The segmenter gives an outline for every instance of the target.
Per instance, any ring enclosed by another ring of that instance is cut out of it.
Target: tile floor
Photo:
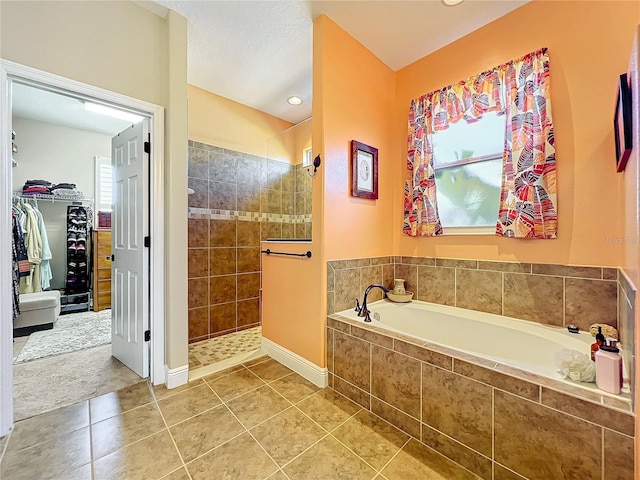
[[[214,364],[215,363],[232,357],[239,354],[253,351],[261,348],[261,326],[248,329],[232,333],[195,343],[189,345],[189,368],[193,369]]]
[[[477,477],[330,389],[320,389],[267,356],[209,376],[176,389],[152,388],[145,382],[19,422],[8,438],[0,439],[0,478],[7,480],[30,479],[99,480],[122,479],[209,480],[213,479],[272,480],[358,480],[362,479],[393,480],[471,480]]]

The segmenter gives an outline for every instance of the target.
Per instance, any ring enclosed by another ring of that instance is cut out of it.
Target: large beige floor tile
[[[158,405],[168,425],[171,426],[175,424],[216,406],[221,403],[219,399],[205,383],[195,388],[186,390],[178,394],[163,399],[158,401]]]
[[[327,437],[302,454],[283,469],[287,476],[292,480],[371,480],[377,475],[375,471],[331,436]]]
[[[479,478],[448,459],[429,448],[412,439],[389,464],[380,472],[389,480],[478,480]]]
[[[105,394],[90,400],[91,422],[96,423],[113,416],[121,414],[139,406],[150,403],[154,400],[152,397],[148,382],[144,381],[116,391]]]
[[[409,436],[392,425],[367,411],[362,410],[332,433],[336,438],[344,444],[370,465],[379,470],[397,453],[408,440]]]
[[[311,395],[319,390],[315,385],[296,373],[291,374],[270,383],[270,386],[273,388],[286,398],[293,403],[296,403]]]
[[[122,448],[94,462],[94,478],[102,480],[122,479],[131,480],[152,480],[159,479],[180,467],[181,463],[178,453],[168,432],[164,431]]]
[[[17,422],[11,435],[7,448],[7,452],[14,451],[33,446],[59,436],[64,433],[74,431],[89,425],[89,415],[88,402],[84,401],[79,403],[65,407]]]
[[[267,382],[272,381],[292,373],[290,369],[273,359],[270,359],[266,361],[250,367],[249,368],[253,373],[257,375],[262,379]]]
[[[296,408],[292,407],[252,429],[251,432],[256,439],[281,467],[321,438],[327,433]]]
[[[246,431],[238,421],[224,405],[221,405],[171,427],[170,431],[186,463]]]
[[[124,446],[142,439],[158,432],[164,429],[165,425],[161,415],[155,402],[129,411],[121,415],[109,418],[91,426],[92,438],[93,458],[97,459],[113,452]]]
[[[162,480],[191,480],[185,468],[183,467],[179,469],[162,478]]]
[[[292,404],[268,386],[264,386],[253,391],[229,401],[227,405],[231,411],[235,414],[245,427],[249,429],[288,408]]]
[[[10,480],[31,480],[66,479],[76,469],[90,462],[91,458],[89,426],[80,429],[43,442],[27,449],[7,451],[0,466],[0,478]]]
[[[326,430],[331,431],[339,425],[361,410],[360,406],[331,389],[327,388],[316,393],[298,403],[297,407],[309,416]]]
[[[167,389],[165,385],[152,386],[153,393],[157,400],[180,393],[186,390],[200,386],[204,383],[202,379],[198,379],[188,383],[172,389]]]
[[[207,380],[207,382],[221,399],[226,402],[227,401],[261,387],[265,384],[261,379],[247,369],[242,369],[228,375],[216,378],[212,380]]]
[[[278,467],[248,433],[246,433],[205,454],[186,466],[193,480],[232,480],[236,479],[249,480],[264,480],[277,471]]]
[[[228,375],[235,372],[240,371],[246,370],[243,365],[236,365],[226,369],[210,374],[201,379],[209,383],[217,379]]]
[[[280,470],[279,470],[267,479],[268,480],[289,480],[287,476]]]

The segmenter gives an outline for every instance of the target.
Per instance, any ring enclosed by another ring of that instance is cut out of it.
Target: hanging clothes
[[[20,293],[32,293],[41,291],[41,278],[40,265],[42,258],[42,240],[38,226],[38,219],[32,206],[25,203],[23,207],[26,214],[26,219],[25,242],[27,249],[27,253],[30,266],[30,275],[27,277],[22,277],[20,281]]]
[[[13,320],[15,321],[20,313],[20,280],[18,254],[20,239],[20,235],[17,218],[15,214],[12,214],[12,233],[13,231],[12,240],[12,282],[13,286],[12,290],[13,302]]]
[[[24,223],[23,218],[26,219],[26,214],[15,205],[12,206],[12,215],[16,222],[15,238],[17,251],[17,259],[18,263],[19,277],[30,276],[30,267],[26,247],[24,241]]]
[[[53,277],[50,261],[52,258],[52,254],[49,243],[45,224],[42,213],[38,209],[34,209],[38,222],[38,228],[41,238],[42,244],[42,248],[40,268],[40,273],[41,291],[50,288],[50,283]]]

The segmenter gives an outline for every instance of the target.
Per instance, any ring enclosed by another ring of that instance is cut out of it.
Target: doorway
[[[150,145],[163,145],[163,108],[104,90],[6,61],[2,61],[0,80],[6,88],[1,102],[2,130],[1,144],[3,161],[0,167],[3,194],[0,198],[0,207],[6,214],[2,220],[4,227],[11,225],[10,212],[12,200],[11,142],[6,140],[10,138],[12,123],[11,115],[13,83],[56,92],[67,96],[140,114],[149,118]],[[149,289],[139,297],[148,303],[149,318],[153,319],[149,336],[150,342],[145,344],[145,348],[150,351],[150,370],[147,366],[148,375],[155,384],[164,383],[164,276],[163,264],[164,248],[162,229],[163,200],[162,177],[164,148],[151,149],[148,173],[149,184],[153,186],[150,192],[150,204],[158,216],[147,220],[147,231],[155,240],[153,248],[148,247]],[[4,234],[0,240],[0,265],[4,266],[0,279],[0,309],[2,330],[0,337],[0,436],[7,433],[13,422],[13,392],[12,365],[13,355],[11,275],[11,237]]]
[[[122,388],[139,381],[138,375],[148,378],[148,366],[130,371],[121,361],[133,370],[135,361],[124,346],[112,341],[112,323],[119,325],[123,322],[112,322],[112,300],[115,305],[128,305],[127,299],[118,299],[115,293],[121,291],[126,295],[129,289],[111,288],[112,224],[116,227],[129,222],[118,222],[117,215],[131,216],[127,206],[119,205],[112,213],[113,186],[112,143],[127,135],[133,126],[141,131],[146,118],[93,103],[71,96],[14,81],[12,92],[12,209],[16,250],[29,253],[19,264],[27,267],[19,270],[19,310],[14,317],[14,419],[20,420],[82,399]],[[148,315],[141,314],[148,305],[140,294],[134,312],[147,321]],[[148,195],[144,195],[142,209],[140,217],[146,217],[148,210]],[[148,278],[148,273],[141,270],[139,279]],[[141,190],[147,190],[147,182],[140,182]],[[145,171],[148,162],[140,152]],[[139,251],[142,262],[146,255]],[[124,194],[124,202],[131,197]]]

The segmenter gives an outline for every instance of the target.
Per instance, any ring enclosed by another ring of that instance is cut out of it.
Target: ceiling
[[[77,129],[113,136],[130,126],[131,122],[111,117],[85,110],[85,102],[81,99],[14,82],[12,89],[12,115],[20,117]]]
[[[447,6],[439,0],[354,0],[350,1],[270,0],[155,0],[156,4],[146,1],[135,2],[161,15],[166,14],[165,6],[181,14],[188,19],[188,83],[294,123],[311,116],[312,82],[312,36],[313,20],[322,14],[327,15],[392,69],[397,70],[514,10],[531,0],[467,0],[456,6]],[[294,94],[304,99],[302,105],[293,108],[285,100]]]

